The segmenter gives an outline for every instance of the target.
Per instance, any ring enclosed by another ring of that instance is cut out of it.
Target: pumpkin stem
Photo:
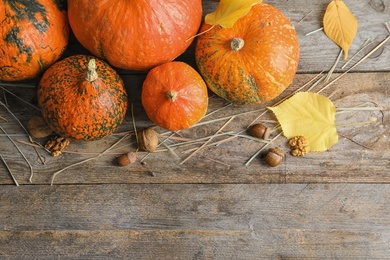
[[[177,95],[178,95],[177,91],[173,90],[170,90],[166,92],[166,95],[167,99],[168,99],[173,102],[177,99]]]
[[[96,64],[95,59],[90,59],[87,66],[87,70],[85,74],[85,79],[90,82],[95,81],[98,77],[98,75],[96,71]]]
[[[231,41],[231,49],[234,51],[238,51],[243,48],[244,44],[244,40],[240,38],[233,38]]]

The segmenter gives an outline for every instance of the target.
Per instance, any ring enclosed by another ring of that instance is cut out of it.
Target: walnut
[[[45,148],[49,150],[51,152],[52,156],[59,156],[62,152],[63,150],[67,148],[70,142],[70,140],[66,138],[60,136],[56,136],[52,138],[46,143]]]
[[[296,137],[292,137],[289,141],[290,148],[291,150],[291,154],[294,156],[303,156],[309,152],[310,150],[306,138],[303,136],[294,136]]]

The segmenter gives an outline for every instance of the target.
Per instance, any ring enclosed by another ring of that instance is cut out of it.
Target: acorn
[[[274,167],[278,166],[283,160],[284,154],[284,152],[278,147],[274,147],[276,148],[270,148],[265,158],[265,160],[269,166]]]
[[[118,157],[117,157],[116,161],[119,166],[123,166],[122,167],[135,162],[136,160],[136,153],[134,152],[131,152],[124,154]]]
[[[259,138],[266,140],[264,139],[269,139],[271,130],[266,126],[262,124],[258,123],[256,124],[255,124],[250,127],[250,131],[253,136]]]

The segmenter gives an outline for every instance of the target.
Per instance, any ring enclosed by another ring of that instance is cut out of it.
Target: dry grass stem
[[[102,152],[96,156],[81,161],[70,165],[64,168],[53,173],[51,183],[51,187],[54,183],[54,180],[58,174],[68,169],[82,164],[87,162],[98,158],[107,153],[116,146],[124,139],[128,136],[123,136],[122,138],[117,141],[112,145]]]
[[[338,133],[339,135],[349,140],[354,143],[367,149],[372,150],[372,148],[358,142],[352,138],[349,137],[342,134]]]
[[[210,142],[213,138],[212,136],[210,139],[205,142],[196,150],[186,158],[182,161],[181,160],[180,165],[182,165],[183,164],[198,152]],[[215,135],[220,133],[235,117],[236,116],[232,116],[223,126],[216,131]]]
[[[208,157],[203,156],[201,157],[211,161],[225,166],[230,167],[230,165],[223,162],[219,160]]]
[[[13,96],[24,103],[37,110],[38,111],[40,111],[40,109],[29,102],[19,97],[10,91],[0,85],[0,88],[4,91]],[[3,84],[2,82],[1,84]]]
[[[332,85],[346,74],[356,67],[365,60],[369,57],[376,51],[381,47],[390,39],[390,35],[388,35],[383,41],[374,48],[367,54],[356,63],[350,68],[336,78],[332,81],[327,84],[320,89],[320,90],[316,92],[319,93],[323,91]]]
[[[7,135],[6,131],[0,126],[0,128],[2,131],[12,143],[15,147],[26,162],[28,164],[30,171],[30,176],[29,181],[32,182],[32,178],[34,174],[33,168],[24,154],[18,146],[11,137]]]
[[[3,157],[1,153],[0,156],[0,158],[3,162],[10,175],[14,182],[16,186],[20,186],[19,185],[10,168]]]
[[[328,82],[337,66],[338,63],[342,55],[343,51],[342,49],[341,49],[337,58],[330,70],[328,72],[324,80],[326,82]]]
[[[281,136],[282,132],[281,132],[273,138],[266,144],[259,149],[245,164],[245,166],[248,166],[260,153],[272,143],[280,136]]]
[[[344,124],[336,125],[336,128],[343,127],[348,127],[362,125],[367,125],[372,124],[377,122],[377,120],[375,117],[374,119],[367,121],[352,123]]]
[[[368,38],[362,46],[359,51],[358,51],[344,64],[341,68],[341,69],[345,69],[350,62],[359,54],[367,47],[373,43],[373,42],[370,41],[370,38]]]
[[[211,112],[206,114],[203,118],[203,119],[207,117],[223,110],[229,107],[230,106],[232,106],[232,103],[230,103],[222,107]]]
[[[313,12],[313,10],[312,10],[306,14],[298,21],[296,25],[300,24],[305,18]]]
[[[323,30],[322,26],[321,28],[314,30],[305,34],[305,36],[307,36],[318,32]]]

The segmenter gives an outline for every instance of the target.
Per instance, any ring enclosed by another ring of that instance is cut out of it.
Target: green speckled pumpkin
[[[47,69],[39,83],[37,94],[38,98],[38,102],[43,116],[49,125],[55,132],[64,137],[75,140],[86,140],[88,141],[100,139],[109,135],[117,129],[123,121],[127,111],[128,103],[127,95],[121,77],[108,64],[101,60],[90,56],[80,55],[75,55],[56,63]]]
[[[200,72],[210,89],[218,95],[235,104],[242,105],[257,104],[271,100],[279,95],[292,83],[297,69],[299,58],[299,45],[296,33],[288,18],[276,8],[264,3],[253,5],[248,14],[236,21],[232,28],[223,28],[219,25],[212,27],[205,23],[200,30],[204,33],[199,36],[196,47],[196,61]]]
[[[69,32],[69,27],[66,10],[66,1],[62,0],[0,0],[0,81],[19,81],[33,78],[41,74],[45,69],[58,60],[68,44]]]

